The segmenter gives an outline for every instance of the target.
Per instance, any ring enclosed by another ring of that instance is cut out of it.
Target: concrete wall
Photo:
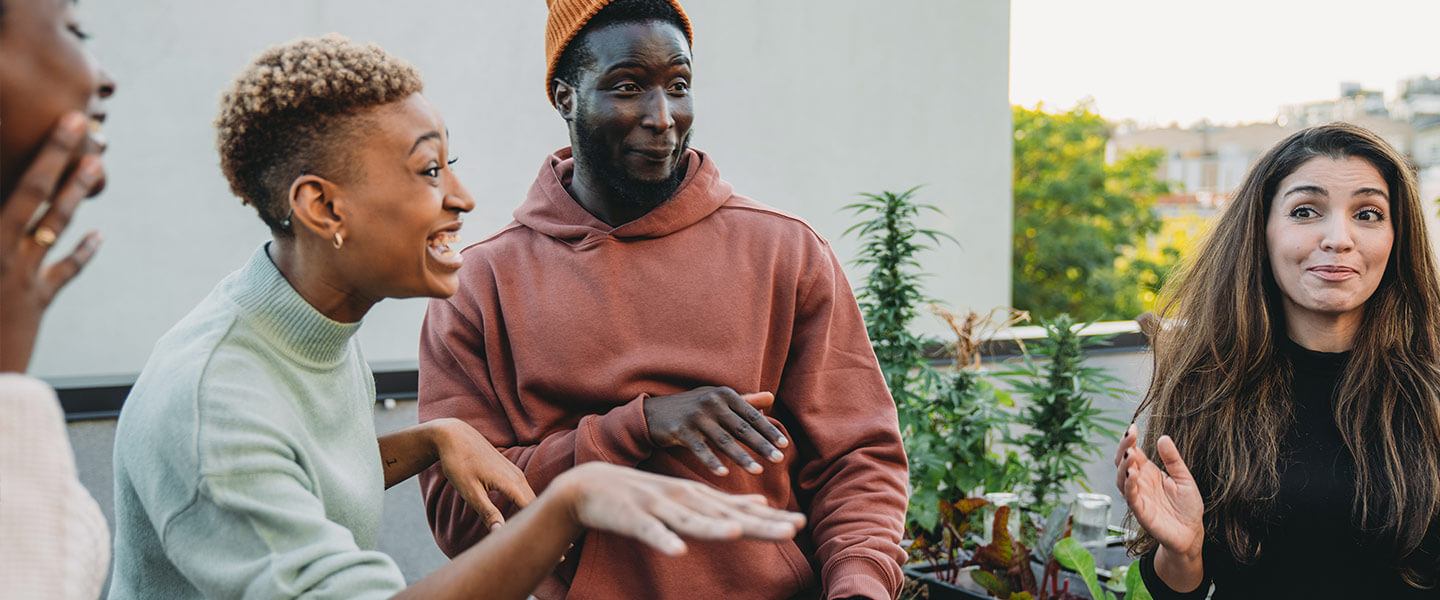
[[[256,0],[224,3],[177,0],[87,0],[79,5],[83,25],[95,35],[90,45],[120,84],[108,108],[110,189],[83,209],[60,245],[71,245],[84,230],[102,229],[107,240],[87,272],[63,292],[48,315],[31,372],[54,381],[79,376],[133,376],[161,335],[268,236],[260,221],[230,193],[218,170],[211,125],[220,91],[259,49],[297,37],[339,31],[357,41],[376,42],[416,64],[427,77],[426,96],[446,115],[461,175],[481,204],[468,220],[465,239],[476,240],[507,223],[546,154],[568,143],[563,126],[543,97],[543,1]],[[840,236],[852,218],[837,211],[860,192],[903,189],[926,183],[920,197],[946,213],[927,224],[955,235],[963,245],[926,258],[931,293],[959,307],[1009,304],[1010,118],[1007,96],[1009,4],[1006,0],[899,0],[882,4],[857,0],[687,0],[696,33],[696,146],[710,152],[738,192],[798,214],[834,242],[841,260],[853,259],[855,243]],[[423,300],[382,302],[367,318],[360,338],[371,361],[413,365]]]

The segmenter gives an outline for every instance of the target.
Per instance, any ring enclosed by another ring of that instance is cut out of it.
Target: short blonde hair
[[[255,206],[260,216],[276,235],[291,236],[291,229],[282,223],[288,213],[288,191],[295,178],[306,172],[337,180],[353,179],[345,144],[362,123],[364,110],[398,101],[423,90],[420,74],[410,63],[392,56],[375,44],[358,45],[335,33],[319,38],[304,38],[266,49],[239,75],[221,97],[220,112],[215,122],[221,168],[232,189],[245,203]]]

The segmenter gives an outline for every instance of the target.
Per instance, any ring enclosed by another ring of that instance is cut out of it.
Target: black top
[[[1179,594],[1167,588],[1154,572],[1152,552],[1143,557],[1140,567],[1147,588],[1157,600],[1190,598],[1203,599],[1211,581],[1215,584],[1214,599],[1273,598],[1440,598],[1440,590],[1420,590],[1404,584],[1392,554],[1366,544],[1350,514],[1357,482],[1354,462],[1334,421],[1332,409],[1338,385],[1350,353],[1321,353],[1302,348],[1287,339],[1282,344],[1283,353],[1292,362],[1295,424],[1282,441],[1281,482],[1275,513],[1258,526],[1262,553],[1253,565],[1238,564],[1225,546],[1207,539],[1203,554],[1207,582],[1190,594]],[[1437,536],[1432,532],[1426,546],[1433,546]]]

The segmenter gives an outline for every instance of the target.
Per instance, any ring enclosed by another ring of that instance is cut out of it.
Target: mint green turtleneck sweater
[[[115,561],[110,598],[388,598],[404,587],[403,576],[390,558],[374,550],[381,517],[384,481],[373,421],[374,384],[353,335],[360,325],[334,322],[311,307],[285,280],[261,246],[243,268],[227,277],[193,310],[159,340],[123,408],[118,424],[115,449]]]

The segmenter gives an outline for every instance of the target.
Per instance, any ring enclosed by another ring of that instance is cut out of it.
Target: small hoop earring
[[[334,235],[333,240],[333,244],[334,248],[338,250],[343,246],[344,240],[338,230]]]

